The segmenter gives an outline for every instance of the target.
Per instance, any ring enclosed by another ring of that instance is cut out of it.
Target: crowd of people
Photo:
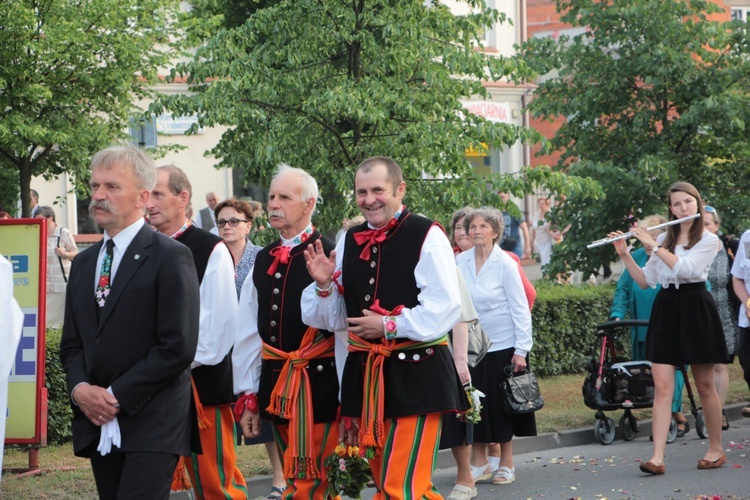
[[[535,246],[545,264],[563,233],[548,226],[549,198],[539,198],[540,218],[532,229],[502,210],[488,207],[464,207],[452,216],[448,236],[437,222],[409,211],[404,202],[407,186],[400,167],[391,157],[371,157],[360,164],[354,174],[354,198],[362,216],[345,222],[334,243],[319,232],[312,220],[318,198],[317,181],[302,169],[280,165],[270,183],[266,222],[280,237],[263,248],[251,242],[260,208],[235,198],[220,201],[214,192],[206,195],[207,208],[192,214],[192,184],[176,165],[158,166],[139,148],[115,145],[94,155],[91,166],[91,215],[104,232],[102,241],[79,253],[67,229],[57,227],[50,207],[35,206],[36,216],[49,220],[48,274],[68,283],[47,291],[65,295],[61,355],[73,408],[74,453],[90,459],[100,498],[167,498],[185,470],[197,498],[247,498],[247,486],[236,461],[237,429],[247,444],[264,444],[274,471],[268,499],[331,498],[325,461],[340,444],[356,446],[369,465],[379,498],[441,498],[432,482],[437,449],[452,449],[458,472],[448,500],[465,500],[477,497],[476,483],[509,484],[516,480],[512,437],[537,435],[535,414],[513,415],[504,408],[501,380],[509,373],[527,371],[534,342],[531,313],[537,293],[520,265]],[[704,410],[710,443],[697,468],[712,469],[725,464],[720,431],[730,425],[721,411],[727,394],[727,365],[738,355],[750,388],[750,254],[750,232],[731,256],[715,236],[720,220],[691,184],[678,183],[669,188],[669,220],[700,214],[657,235],[643,229],[666,219],[650,218],[633,227],[633,235],[644,246],[632,253],[625,239],[612,242],[626,269],[619,282],[610,317],[650,318],[649,327],[632,331],[632,356],[652,362],[655,389],[652,457],[639,465],[646,474],[665,474],[664,447],[671,417],[677,419],[682,435],[689,431],[681,407],[677,365],[690,365]],[[475,366],[468,366],[468,325],[478,319],[492,344]],[[467,389],[482,393],[480,418],[471,423],[459,417],[473,407]],[[48,318],[57,320],[55,300],[48,300]]]

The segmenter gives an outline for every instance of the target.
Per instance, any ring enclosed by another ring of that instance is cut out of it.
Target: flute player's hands
[[[632,235],[641,242],[645,248],[650,249],[657,245],[656,241],[650,234],[646,228],[639,227],[634,225],[631,229]]]
[[[613,245],[619,257],[621,257],[629,253],[628,248],[627,239],[619,239],[621,240],[612,241],[612,245]],[[608,234],[608,238],[614,238],[625,234],[621,231],[615,231]]]

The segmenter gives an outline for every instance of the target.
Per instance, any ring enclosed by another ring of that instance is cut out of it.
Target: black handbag
[[[544,401],[540,393],[539,385],[536,376],[529,370],[522,372],[514,373],[512,364],[504,367],[505,379],[501,382],[503,390],[503,404],[506,413],[513,414],[525,414],[534,412],[540,409],[544,406]]]

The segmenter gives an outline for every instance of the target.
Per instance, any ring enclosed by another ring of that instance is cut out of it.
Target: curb
[[[513,452],[517,455],[560,448],[578,446],[596,443],[593,426],[583,428],[542,434],[532,437],[521,437],[513,439]],[[261,491],[270,490],[272,483],[271,476],[255,476],[247,479],[248,490]],[[447,469],[455,467],[455,462],[451,450],[439,450],[436,469]],[[738,403],[726,406],[725,411],[730,422],[742,419],[741,411],[748,403]],[[651,435],[652,425],[652,420],[638,420],[638,436]],[[691,426],[691,433],[695,431],[695,419],[689,410],[684,413]],[[623,440],[618,426],[615,438],[616,441]],[[594,418],[594,410],[592,410],[592,421]]]

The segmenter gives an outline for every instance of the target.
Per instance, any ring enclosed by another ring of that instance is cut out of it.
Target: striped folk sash
[[[383,368],[384,361],[395,351],[400,351],[431,347],[435,346],[448,345],[448,336],[445,335],[435,340],[427,342],[420,342],[409,340],[398,343],[394,340],[388,340],[384,337],[375,342],[371,343],[349,331],[348,343],[350,352],[368,352],[365,368],[363,394],[362,422],[360,427],[359,444],[365,458],[375,458],[384,447],[384,391]]]
[[[299,350],[286,352],[264,343],[262,350],[262,359],[285,361],[276,384],[271,394],[270,402],[267,412],[289,420],[289,453],[285,453],[284,474],[288,479],[301,478],[316,479],[321,477],[314,456],[314,440],[311,432],[314,422],[311,386],[306,368],[310,360],[334,356],[334,337],[325,337],[314,328],[309,327],[304,335]]]

